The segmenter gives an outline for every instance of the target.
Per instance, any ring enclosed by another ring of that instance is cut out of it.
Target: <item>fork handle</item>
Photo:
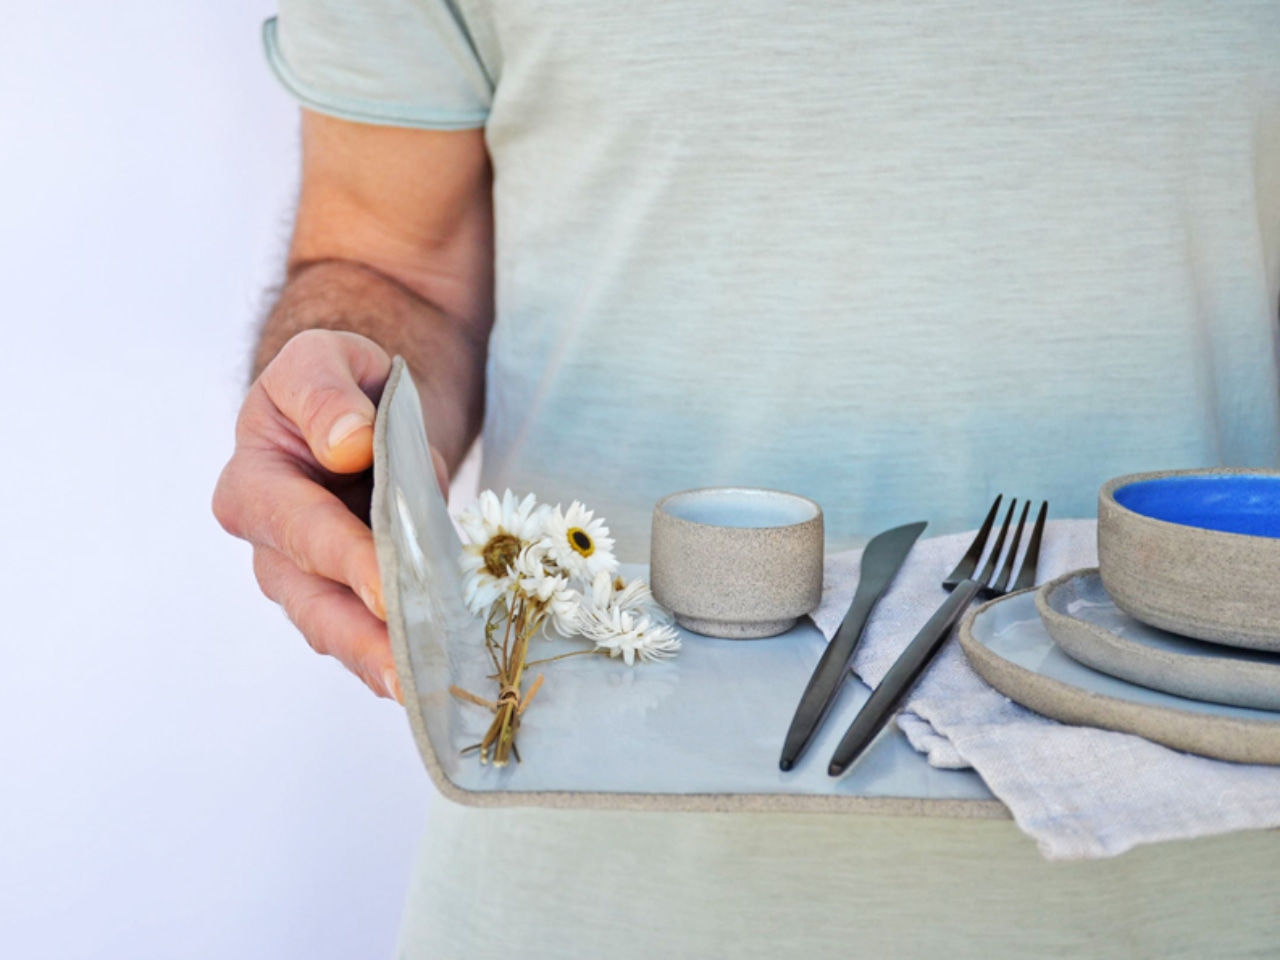
[[[901,704],[943,644],[957,619],[982,588],[982,584],[971,579],[960,581],[951,594],[908,645],[863,706],[840,742],[831,760],[828,771],[832,777],[841,776],[875,738]]]

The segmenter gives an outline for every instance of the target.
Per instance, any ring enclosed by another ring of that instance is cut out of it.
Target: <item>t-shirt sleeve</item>
[[[264,23],[263,34],[267,58],[278,79],[299,102],[316,111],[364,123],[437,129],[460,129],[482,127],[488,115],[493,85],[464,24],[448,0],[280,0],[278,16]]]

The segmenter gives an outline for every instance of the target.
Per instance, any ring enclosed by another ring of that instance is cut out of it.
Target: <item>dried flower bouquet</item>
[[[532,494],[519,501],[509,489],[501,498],[487,490],[457,518],[466,540],[461,558],[466,605],[473,614],[485,617],[485,646],[493,665],[499,693],[492,701],[455,686],[450,689],[456,697],[492,710],[495,717],[481,742],[463,752],[478,750],[481,762],[504,767],[512,756],[520,760],[515,741],[521,718],[543,682],[541,673],[524,689],[525,668],[571,656],[599,654],[623,659],[628,665],[671,658],[681,645],[676,632],[642,580],[627,581],[616,575],[617,563],[606,523],[576,501],[566,510],[539,504]],[[592,647],[540,660],[527,660],[532,639],[547,631],[590,641]]]

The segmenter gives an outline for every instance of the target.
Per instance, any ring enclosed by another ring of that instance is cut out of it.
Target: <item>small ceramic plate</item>
[[[1073,658],[1104,673],[1172,694],[1208,701],[1280,712],[1280,655],[1221,646],[1176,635],[1138,621],[1121,610],[1106,591],[1097,568],[1069,573],[1044,585],[1036,596],[1037,609],[1054,642]]]
[[[1280,713],[1193,700],[1144,687],[1094,670],[1070,657],[1057,645],[1043,624],[1035,603],[1036,592],[1027,591],[990,602],[969,613],[960,626],[960,640],[966,655],[978,673],[998,690],[1024,706],[1065,723],[1097,727],[1135,734],[1180,750],[1231,761],[1280,765]]]
[[[409,720],[423,760],[439,790],[455,801],[480,806],[535,805],[570,808],[724,811],[746,810],[883,813],[995,818],[1008,816],[975,772],[932,769],[899,732],[882,738],[848,778],[832,779],[825,770],[836,744],[869,691],[851,678],[814,745],[790,774],[777,768],[785,732],[826,641],[807,618],[785,635],[746,643],[682,633],[683,649],[672,661],[629,667],[619,660],[580,656],[533,669],[545,673],[545,682],[522,722],[519,745],[523,761],[498,770],[461,751],[481,738],[492,714],[449,694],[452,683],[483,696],[492,693],[481,622],[464,609],[458,564],[461,545],[434,477],[417,391],[398,358],[381,400],[376,427],[372,521],[386,599],[389,630]],[[538,641],[538,653],[545,656],[582,648],[569,641]]]

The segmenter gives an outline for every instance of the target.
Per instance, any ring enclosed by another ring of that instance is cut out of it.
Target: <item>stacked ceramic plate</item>
[[[974,612],[961,627],[962,645],[979,674],[1012,699],[1055,719],[1128,732],[1187,751],[1239,762],[1280,764],[1280,472],[1220,470],[1139,474],[1112,480],[1099,493],[1098,568],[1073,571],[1032,592],[997,600]]]

